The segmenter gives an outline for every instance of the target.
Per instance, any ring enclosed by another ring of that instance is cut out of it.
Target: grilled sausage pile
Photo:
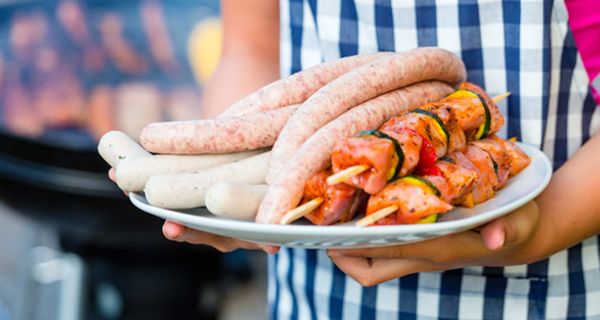
[[[125,191],[144,191],[149,204],[170,209],[183,209],[204,206],[217,215],[266,223],[279,223],[287,219],[286,214],[303,202],[312,207],[302,215],[315,224],[326,225],[351,220],[357,212],[378,216],[383,209],[390,212],[368,224],[386,224],[434,222],[438,214],[449,211],[453,205],[471,206],[489,199],[507,180],[529,164],[529,158],[513,144],[493,135],[502,127],[504,120],[493,100],[480,88],[466,82],[465,64],[455,55],[440,48],[419,48],[407,52],[360,55],[321,64],[275,82],[240,100],[215,119],[150,124],[143,131],[140,138],[142,148],[126,136],[115,132],[108,133],[99,143],[99,152],[110,165],[116,168],[117,183]],[[329,181],[334,173],[359,170],[340,181]]]

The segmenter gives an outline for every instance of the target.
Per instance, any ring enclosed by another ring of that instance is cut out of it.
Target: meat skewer
[[[509,92],[490,99],[493,103],[486,103],[487,98],[482,90],[471,85],[463,84],[459,90],[442,100],[422,107],[416,110],[419,114],[409,114],[390,120],[378,130],[392,137],[386,139],[400,144],[401,148],[395,152],[389,148],[390,143],[379,138],[368,141],[355,137],[345,140],[337,145],[332,156],[332,164],[335,174],[328,178],[328,183],[333,184],[344,182],[360,187],[371,194],[380,191],[386,181],[394,177],[385,174],[394,167],[401,177],[409,173],[415,168],[425,167],[431,164],[448,152],[460,149],[464,146],[460,130],[465,133],[465,137],[468,141],[484,138],[500,129],[503,119],[495,105],[499,101],[507,97]],[[483,108],[476,109],[460,107],[466,102],[456,101],[456,97],[469,99],[473,98],[469,93],[479,94],[478,102]],[[387,144],[389,149],[382,158],[382,152],[373,153],[373,146]],[[395,153],[399,154],[401,159],[396,162],[393,158]],[[451,113],[450,118],[443,114],[444,109]],[[359,164],[348,166],[346,165],[354,162]],[[435,132],[442,133],[435,137]],[[406,130],[406,127],[417,130]],[[499,115],[492,117],[492,113]]]
[[[380,135],[378,137],[374,137],[381,147],[385,149],[387,146],[387,150],[377,149],[377,144],[373,143],[367,143],[372,141],[365,140],[365,138],[358,139],[358,141],[366,143],[366,146],[362,146],[363,150],[367,149],[367,152],[373,152],[376,156],[371,158],[377,158],[377,154],[387,153],[393,155],[398,154],[402,154],[402,148],[396,143],[389,143],[389,141],[398,141],[384,134],[382,135],[381,131],[370,131],[374,134]],[[466,142],[464,141],[465,137],[461,130],[463,128],[456,128],[460,126],[450,121],[447,114],[445,115],[446,123],[450,123],[448,132],[444,129],[445,138],[451,140],[445,142],[444,149],[439,153],[440,157],[448,151],[456,150],[464,148]],[[320,206],[314,202],[308,201],[285,214],[279,223],[284,224],[288,224],[308,214]],[[494,124],[487,122],[488,132],[491,128],[495,131],[499,130],[503,123],[503,119],[496,106],[488,104],[492,106],[485,107],[486,111],[490,109],[492,110],[487,113],[494,113]],[[481,93],[485,94],[478,86],[466,83],[461,85],[461,89],[473,90],[475,94],[479,94],[478,99],[488,99],[494,103],[495,103],[507,97],[511,93],[506,93],[493,98],[481,97]],[[347,181],[350,177],[358,175],[362,172],[370,169],[370,166],[362,164],[350,167],[344,174],[349,175],[348,179],[341,179]],[[439,102],[430,103],[431,107],[422,107],[421,109],[428,113],[427,109],[431,110],[440,105],[445,105],[450,111],[452,107],[447,105],[452,102],[456,102],[454,97],[450,99],[445,99]],[[385,179],[380,179],[379,184],[374,187],[379,190],[370,190],[364,189],[369,193],[375,193],[380,190],[381,190],[387,181],[397,175],[395,171],[391,171]],[[414,167],[416,163],[412,158],[416,157],[410,157],[409,159],[396,159],[396,162],[389,165],[387,169],[381,171],[389,172],[394,165],[397,169],[400,165],[396,163],[410,162],[412,163],[408,166]],[[469,116],[465,115],[455,122],[459,122],[462,119],[467,119],[471,125],[463,125],[464,128],[471,129],[481,127],[481,120],[477,122],[469,120]],[[339,183],[334,180],[339,178],[340,176],[333,175],[326,179],[329,185],[335,185]],[[430,159],[429,167],[438,158],[437,154],[433,156],[433,161]],[[410,169],[402,171],[401,169],[400,176],[406,175]],[[465,113],[470,111],[470,107],[461,107]],[[470,118],[476,118],[477,113],[471,111]],[[317,202],[323,199],[318,199],[321,194],[316,194],[314,198]],[[330,198],[329,196],[330,202],[335,202],[335,196]],[[394,126],[393,121],[389,121],[385,124],[393,124],[390,126]],[[451,97],[461,90],[460,89],[449,96]],[[337,201],[345,202],[345,199],[341,199]],[[480,109],[478,115],[483,115]],[[492,116],[490,115],[487,119],[491,120]],[[332,213],[331,216],[336,216],[336,213]],[[408,136],[415,136],[414,133]],[[417,145],[418,146],[417,151],[421,146]],[[305,200],[306,198],[306,191],[305,193]],[[448,133],[449,130],[452,134]],[[436,117],[438,115],[432,115]],[[438,118],[440,122],[442,121]]]
[[[467,78],[463,62],[454,54],[446,50],[438,48],[418,48],[400,53],[395,53],[356,68],[344,74],[321,88],[306,100],[302,105],[290,118],[282,130],[272,149],[272,156],[269,162],[269,169],[266,182],[272,183],[290,160],[307,139],[326,124],[354,107],[391,91],[424,81],[435,80],[444,82],[452,86],[457,86]]]
[[[354,135],[361,131],[378,127],[393,116],[412,110],[425,103],[436,101],[449,94],[453,91],[451,87],[438,81],[427,81],[408,86],[382,95],[367,101],[351,109],[322,127],[308,139],[287,163],[283,170],[287,173],[279,177],[271,183],[268,191],[259,208],[256,219],[257,223],[279,223],[283,215],[297,206],[302,199],[304,187],[308,179],[328,167],[330,163],[331,152],[337,141]]]
[[[330,185],[326,184],[326,178],[332,172],[325,170],[314,176],[306,182],[304,193],[304,199],[306,202],[301,206],[289,212],[281,219],[280,224],[288,224],[302,217],[304,217],[316,225],[329,225],[338,222],[345,222],[350,221],[358,210],[360,205],[366,198],[366,194],[360,190],[346,184]]]
[[[509,174],[513,176],[529,165],[531,159],[512,143],[501,139],[493,135],[483,140],[471,142],[464,152],[454,152],[434,165],[440,168],[441,175],[410,176],[401,178],[389,184],[379,193],[371,197],[367,206],[366,217],[357,222],[357,226],[400,224],[408,224],[418,222],[425,218],[432,218],[432,222],[436,220],[434,216],[451,210],[453,205],[460,205],[469,207],[483,202],[493,197],[496,191],[505,185]]]

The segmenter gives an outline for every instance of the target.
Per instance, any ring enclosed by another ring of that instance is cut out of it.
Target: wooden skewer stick
[[[492,98],[492,100],[495,102],[493,103],[497,103],[507,98],[507,97],[511,95],[511,92],[506,92],[501,94],[500,94]]]
[[[318,197],[286,213],[282,218],[280,222],[281,225],[289,224],[303,217],[317,208],[323,201],[323,197]],[[332,175],[327,178],[327,185],[333,185],[347,181],[351,178],[369,169],[371,166],[363,164],[349,167]],[[392,205],[393,206],[386,207],[356,222],[356,225],[360,227],[365,227],[381,219],[398,210],[398,206]],[[509,91],[491,98],[496,103],[505,99],[511,94]]]
[[[334,174],[328,177],[326,181],[328,185],[334,185],[343,182],[347,181],[351,178],[369,169],[371,167],[368,165],[363,165],[357,165],[349,167]]]
[[[357,221],[356,224],[357,227],[365,227],[372,224],[377,221],[397,211],[399,206],[395,205],[391,205],[391,206],[386,207],[375,212]]]
[[[334,174],[327,178],[327,185],[333,185],[347,181],[351,178],[369,169],[371,167],[363,164],[361,165],[357,165],[349,167]],[[507,98],[512,93],[506,92],[493,97],[492,100],[497,103]]]
[[[292,222],[303,217],[314,210],[321,205],[323,201],[323,197],[317,197],[290,211],[285,214],[282,218],[280,222],[281,225],[291,224]]]

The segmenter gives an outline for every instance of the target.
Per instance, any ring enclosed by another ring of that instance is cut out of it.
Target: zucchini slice
[[[493,168],[496,175],[497,177],[498,173],[498,165],[496,161],[492,159],[491,159],[493,164]]]
[[[485,115],[485,120],[483,125],[479,127],[479,128],[475,136],[475,139],[479,140],[487,138],[489,136],[491,127],[491,113],[488,105],[486,101],[479,93],[469,90],[464,90],[478,97],[484,109]]]
[[[446,155],[439,159],[439,160],[453,164],[456,164],[456,162],[451,158],[447,155]]]
[[[413,175],[409,175],[411,176],[406,176],[400,179],[406,181],[413,185],[421,187],[428,192],[435,195],[439,197],[441,196],[441,193],[439,189],[432,183],[428,180],[422,177]]]
[[[437,221],[439,217],[439,214],[433,214],[429,216],[428,216],[417,221],[415,224],[426,224],[438,222]]]
[[[393,143],[395,151],[396,156],[398,160],[397,164],[388,180],[393,179],[398,173],[402,167],[404,160],[404,154],[401,146],[399,142],[394,138],[380,131],[376,130],[367,130],[360,132],[356,135],[359,137],[373,136],[381,139],[385,139],[389,140]]]
[[[481,150],[488,154],[489,157],[492,163],[494,171],[497,177],[498,173],[499,166],[498,164],[494,159],[494,158],[490,152],[486,150],[480,149]]]
[[[460,89],[450,94],[448,97],[454,97],[458,98],[465,97],[477,97],[480,101],[484,110],[484,122],[478,129],[475,135],[475,139],[479,140],[487,138],[490,134],[491,124],[491,113],[488,105],[484,97],[483,97],[478,93],[474,91],[466,89]]]
[[[449,147],[450,143],[450,135],[445,125],[442,120],[438,117],[438,115],[432,112],[422,109],[416,109],[411,112],[413,112],[419,114],[425,115],[433,119],[438,132],[442,134],[445,137],[446,147]]]

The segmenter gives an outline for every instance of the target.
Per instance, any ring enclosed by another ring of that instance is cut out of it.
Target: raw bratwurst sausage
[[[264,184],[264,178],[266,173],[270,152],[266,152],[261,154],[232,163],[215,167],[195,173],[183,173],[168,175],[154,176],[149,179],[144,190],[147,199],[150,204],[158,207],[172,209],[186,209],[204,206],[205,202],[205,194],[208,188],[214,183],[218,181],[226,181],[250,184]]]
[[[393,91],[368,101],[348,111],[319,130],[306,141],[294,154],[285,166],[281,174],[270,187],[260,206],[256,220],[260,223],[278,223],[282,216],[297,205],[301,199],[304,187],[308,179],[327,167],[333,147],[338,140],[354,135],[361,131],[376,128],[395,115],[414,109],[424,104],[438,100],[452,92],[452,88],[444,83],[433,81],[416,84]]]
[[[140,140],[145,149],[154,153],[169,154],[207,154],[236,152],[259,149],[272,146],[279,133],[293,112],[298,108],[297,104],[266,112],[262,112],[239,116],[200,120],[153,123],[145,127],[141,134]]]
[[[98,144],[98,151],[102,158],[113,168],[117,166],[122,160],[139,157],[148,157],[152,155],[149,152],[145,150],[136,142],[124,133],[120,131],[109,131],[102,136]]]
[[[118,185],[123,191],[130,192],[134,192],[143,190],[147,181],[151,176],[164,175],[186,172],[195,172],[213,167],[219,165],[230,163],[258,154],[260,151],[252,151],[226,154],[204,155],[156,155],[148,157],[129,158],[121,161],[116,168],[116,180]]]
[[[283,129],[273,147],[267,178],[267,182],[271,184],[284,166],[307,138],[327,123],[354,106],[387,92],[419,82],[429,80],[438,80],[454,86],[464,81],[466,77],[465,67],[461,59],[451,52],[438,48],[418,48],[406,52],[394,54],[374,61],[350,71],[323,87],[313,95],[292,115]]]
[[[235,103],[222,113],[219,117],[234,116],[251,113],[266,111],[293,104],[302,103],[321,87],[337,78],[343,74],[357,67],[391,54],[382,52],[381,53],[367,54],[352,56],[329,62],[322,63],[274,82],[258,90]]]
[[[234,219],[251,221],[255,219],[257,210],[260,203],[267,191],[268,187],[266,184],[254,185],[224,181],[218,181],[209,188],[206,193],[205,200],[206,208],[213,214]]]

